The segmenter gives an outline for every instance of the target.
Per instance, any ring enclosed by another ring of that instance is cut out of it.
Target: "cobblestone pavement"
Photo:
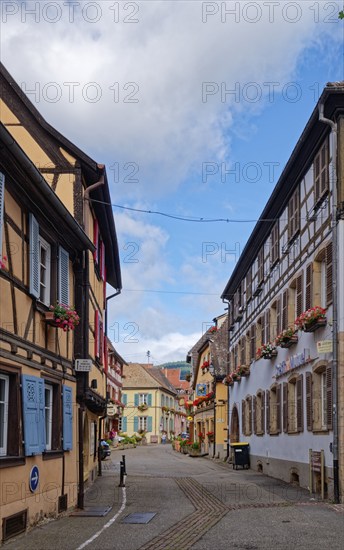
[[[291,550],[297,545],[297,550],[313,550],[317,548],[341,550],[343,545],[344,504],[323,503],[316,499],[305,490],[287,484],[250,470],[234,470],[228,465],[206,458],[192,458],[173,451],[170,446],[140,447],[122,452],[112,452],[111,459],[102,462],[102,474],[87,492],[85,502],[87,506],[113,506],[107,517],[73,517],[66,515],[53,521],[46,521],[25,534],[12,539],[4,544],[4,550],[75,550],[82,548],[93,550],[208,550],[215,548],[219,550],[237,549],[242,550]],[[121,523],[130,513],[155,513],[152,520],[146,524]],[[122,454],[126,455],[127,474],[126,488],[119,488],[119,464]]]

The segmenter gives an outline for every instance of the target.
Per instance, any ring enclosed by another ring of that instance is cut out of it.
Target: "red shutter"
[[[333,422],[332,420],[333,416],[333,411],[332,388],[332,365],[331,365],[326,368],[326,410],[327,428],[330,430],[334,429],[333,428]]]
[[[100,320],[99,325],[99,358],[100,364],[103,364],[104,346],[104,337],[103,324]]]
[[[99,312],[95,310],[94,334],[95,349],[94,353],[96,358],[99,358]]]
[[[108,349],[106,336],[104,334],[104,372],[107,373],[108,371],[108,362],[109,358],[108,353]]]
[[[296,384],[297,406],[297,431],[302,433],[303,429],[303,376],[301,373],[297,379]]]
[[[105,246],[103,242],[101,242],[101,247],[100,254],[101,252],[100,265],[100,274],[103,279],[104,279],[105,275]]]
[[[266,396],[266,433],[269,434],[270,434],[270,391],[268,390],[267,389],[265,394]]]
[[[313,384],[312,377],[312,373],[307,371],[306,376],[306,411],[307,425],[307,429],[308,431],[312,431],[313,427],[313,409],[312,382]]]

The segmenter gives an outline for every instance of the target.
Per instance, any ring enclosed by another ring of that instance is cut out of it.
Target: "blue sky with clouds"
[[[223,218],[254,220],[258,218],[313,109],[326,81],[343,80],[343,22],[336,19],[342,4],[335,2],[245,2],[155,1],[43,2],[4,1],[1,5],[1,59],[47,120],[96,160],[106,164],[113,203],[132,208],[160,211],[183,217]],[[194,223],[114,208],[122,262],[123,292],[110,305],[110,334],[119,352],[129,361],[144,361],[150,349],[154,363],[182,359],[214,317],[224,311],[220,295],[255,223]]]

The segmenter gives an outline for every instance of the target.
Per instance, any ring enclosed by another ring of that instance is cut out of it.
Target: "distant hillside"
[[[175,362],[168,362],[164,364],[158,366],[158,368],[163,369],[163,368],[170,369],[176,369],[180,368],[180,377],[181,381],[186,379],[186,375],[190,373],[191,369],[191,367],[189,363],[182,361],[177,361]]]
[[[178,361],[174,362],[169,362],[159,365],[158,368],[176,369],[178,368],[185,369],[189,371],[191,367],[190,368],[190,364],[184,361]]]

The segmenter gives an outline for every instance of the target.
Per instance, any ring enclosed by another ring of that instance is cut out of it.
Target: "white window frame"
[[[39,252],[40,274],[40,295],[39,300],[47,306],[50,306],[51,300],[50,301],[51,283],[51,246],[40,234],[39,239]],[[42,264],[42,248],[46,253],[46,260],[45,264]],[[42,282],[42,269],[45,274],[44,280]],[[44,292],[44,296],[42,296],[42,291]]]
[[[0,405],[3,409],[3,421],[0,426],[1,433],[2,437],[2,444],[0,448],[0,456],[7,456],[7,448],[8,426],[8,413],[9,391],[9,376],[0,373],[0,378],[4,383],[4,398],[0,401]]]
[[[48,452],[52,449],[52,432],[53,410],[53,387],[49,384],[45,384],[45,406],[44,404],[45,410],[45,447]]]
[[[148,394],[146,393],[140,393],[139,396],[139,406],[142,405],[148,405]]]
[[[146,416],[139,416],[138,419],[138,430],[140,430],[147,431],[148,417]]]

